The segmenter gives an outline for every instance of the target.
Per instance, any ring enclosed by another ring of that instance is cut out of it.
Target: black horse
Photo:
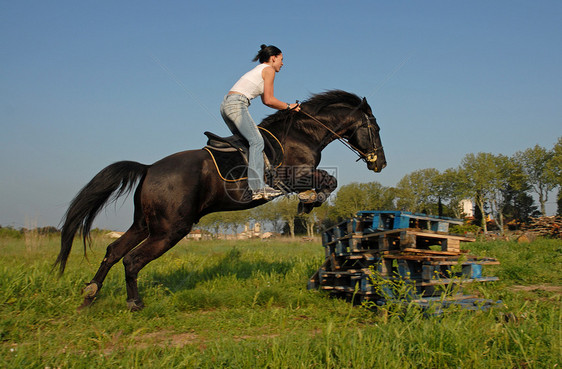
[[[137,286],[137,277],[140,270],[151,261],[159,257],[179,242],[204,215],[214,212],[246,209],[265,204],[265,200],[251,200],[244,196],[247,185],[246,180],[234,181],[224,181],[220,176],[208,151],[201,149],[176,153],[149,165],[128,161],[117,162],[101,170],[73,199],[63,219],[61,249],[54,266],[60,266],[60,274],[64,271],[76,232],[82,233],[85,253],[90,230],[95,217],[106,204],[131,191],[138,180],[139,184],[134,193],[134,221],[126,233],[108,246],[105,256],[96,274],[84,290],[84,301],[81,308],[91,304],[99,292],[110,268],[122,258],[126,275],[127,305],[130,310],[140,310],[143,306]],[[335,90],[315,95],[301,104],[301,112],[280,111],[266,118],[260,125],[279,139],[283,146],[283,162],[269,182],[289,192],[301,193],[312,189],[318,194],[313,201],[302,205],[300,210],[307,212],[320,205],[337,186],[336,180],[325,171],[317,169],[321,158],[321,150],[334,140],[339,139],[355,151],[366,162],[369,169],[379,173],[387,164],[379,135],[379,129],[370,107],[365,99],[344,91]]]

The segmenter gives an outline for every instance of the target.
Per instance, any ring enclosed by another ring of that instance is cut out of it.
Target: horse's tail
[[[61,275],[63,273],[71,250],[74,237],[77,232],[82,233],[84,248],[84,253],[86,256],[86,246],[89,240],[89,234],[94,220],[97,214],[109,203],[113,202],[119,197],[130,192],[137,181],[145,175],[149,166],[140,163],[129,161],[121,161],[110,165],[99,172],[76,196],[72,201],[63,219],[63,225],[61,231],[61,250],[54,264],[54,268],[59,265]]]

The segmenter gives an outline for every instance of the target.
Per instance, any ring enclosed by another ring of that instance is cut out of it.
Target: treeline
[[[442,171],[432,168],[418,170],[404,176],[395,187],[386,187],[377,182],[353,183],[342,186],[325,204],[304,216],[297,216],[298,199],[289,197],[278,199],[260,207],[244,211],[215,213],[205,216],[196,227],[215,233],[224,232],[237,232],[242,225],[253,222],[270,225],[274,232],[289,234],[306,234],[310,236],[316,231],[353,216],[360,210],[397,210],[460,218],[464,217],[460,202],[469,198],[475,205],[474,223],[486,232],[488,215],[493,218],[499,230],[503,231],[507,223],[516,224],[526,223],[533,217],[546,215],[546,204],[552,191],[558,188],[557,205],[558,214],[562,214],[562,136],[552,149],[547,149],[538,145],[510,156],[488,153],[466,154],[458,167]]]
[[[12,227],[8,226],[9,227],[4,227],[0,225],[0,237],[21,238],[27,234],[32,233],[39,235],[45,236],[50,235],[60,235],[60,231],[56,228],[51,226],[34,228],[32,229],[24,228],[16,229]]]
[[[242,211],[213,213],[202,218],[195,228],[214,233],[238,233],[246,223],[258,222],[275,232],[293,236],[300,234],[311,236],[322,229],[354,215],[361,210],[397,210],[458,218],[464,218],[460,202],[469,198],[475,205],[475,214],[473,222],[486,232],[488,215],[493,218],[499,230],[503,231],[507,223],[516,224],[527,223],[533,217],[546,215],[546,204],[552,191],[557,189],[557,214],[562,215],[562,136],[554,146],[549,150],[538,145],[510,156],[488,153],[466,154],[458,167],[442,171],[432,168],[418,170],[404,176],[395,187],[387,187],[377,182],[353,183],[343,186],[324,204],[310,214],[297,216],[298,200],[296,196],[280,198],[257,208]],[[28,231],[43,235],[59,234],[59,230],[54,227],[46,227],[31,229],[18,229],[0,226],[0,236],[23,237]],[[109,231],[94,229],[92,234],[103,234]]]
[[[30,228],[25,227],[19,228],[15,228],[11,226],[5,226],[0,225],[0,238],[14,238],[19,239],[25,237],[26,235],[43,236],[60,236],[60,229],[53,226]],[[107,230],[95,228],[90,231],[92,236],[104,235],[112,231]]]

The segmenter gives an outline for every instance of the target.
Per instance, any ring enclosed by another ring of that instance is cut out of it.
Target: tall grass
[[[83,258],[80,245],[76,244],[63,277],[57,279],[50,269],[58,251],[58,240],[39,236],[36,247],[27,249],[24,239],[0,239],[0,368],[89,368],[93,367],[216,368],[441,368],[554,368],[562,364],[562,244],[555,240],[539,240],[529,244],[502,242],[470,244],[473,254],[498,257],[503,265],[489,268],[488,272],[501,278],[500,282],[470,287],[470,292],[504,302],[503,306],[484,312],[452,311],[439,317],[425,317],[415,310],[399,315],[384,314],[330,298],[322,292],[306,290],[306,282],[323,261],[323,250],[319,243],[244,241],[183,241],[171,251],[142,270],[139,277],[139,287],[147,307],[136,314],[126,310],[123,266],[119,264],[110,272],[98,299],[91,308],[77,313],[76,308],[81,302],[80,290],[96,271],[109,240],[96,239],[87,261]]]

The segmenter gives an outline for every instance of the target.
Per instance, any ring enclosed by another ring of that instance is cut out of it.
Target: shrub
[[[0,238],[14,238],[21,239],[23,235],[22,231],[14,229],[15,228],[9,227],[4,227],[0,226]]]
[[[465,235],[466,234],[477,234],[481,231],[481,227],[471,224],[465,224],[461,225],[455,225],[451,226],[450,231],[450,233],[455,234]]]

